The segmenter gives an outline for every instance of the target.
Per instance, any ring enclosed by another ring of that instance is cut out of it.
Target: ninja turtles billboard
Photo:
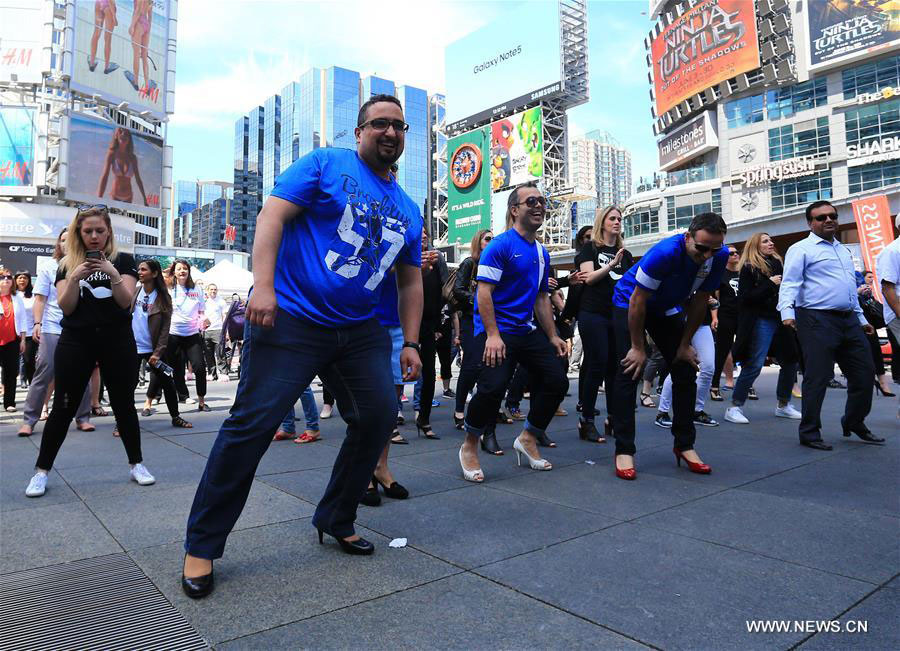
[[[544,161],[543,156],[543,139],[541,107],[535,107],[491,123],[490,172],[491,189],[495,192],[539,179],[543,176]]]
[[[490,127],[483,127],[459,135],[448,140],[448,239],[450,243],[468,243],[474,234],[482,228],[490,228],[491,218],[491,188],[488,167],[490,136]]]

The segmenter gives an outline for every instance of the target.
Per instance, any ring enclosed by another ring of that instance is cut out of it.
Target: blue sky
[[[168,129],[168,141],[174,148],[174,179],[216,179],[233,180],[233,122],[309,68],[337,65],[437,92],[444,92],[444,46],[513,9],[521,2],[422,0],[380,2],[345,0],[310,2],[295,0],[183,0],[179,2],[175,110]],[[652,173],[657,167],[655,141],[653,137],[643,39],[650,27],[646,0],[600,0],[589,3],[589,60],[591,84],[591,102],[569,112],[570,135],[582,134],[593,129],[606,130],[632,150],[634,178]],[[535,25],[533,38],[540,38],[541,26]]]

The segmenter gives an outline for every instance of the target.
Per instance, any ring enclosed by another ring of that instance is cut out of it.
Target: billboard
[[[14,76],[17,83],[42,83],[42,36],[46,11],[45,3],[31,2],[19,2],[17,7],[8,2],[4,2],[0,9],[0,82],[11,82]]]
[[[876,258],[894,240],[891,209],[886,195],[877,195],[870,198],[853,201],[852,206],[859,237],[861,252],[865,269],[873,271],[876,275],[876,279],[873,285],[875,296],[879,302],[883,303],[884,299],[882,295],[880,278],[877,277],[877,267]]]
[[[501,18],[450,44],[445,51],[446,95],[446,121],[450,130],[455,131],[477,121],[493,117],[502,112],[509,112],[528,103],[563,90],[559,6],[557,1],[544,0],[540,2],[525,2],[505,9]]]
[[[541,107],[534,107],[491,124],[490,172],[492,190],[497,191],[541,178],[543,174],[543,136]]]
[[[27,240],[36,240],[48,243],[54,242],[62,229],[69,226],[77,211],[76,207],[43,203],[21,202],[4,202],[3,207],[3,217],[0,221],[0,236],[4,241],[23,242]],[[123,251],[133,251],[135,236],[135,219],[113,213],[111,217],[116,243]]]
[[[467,243],[478,230],[490,227],[491,204],[491,191],[488,154],[490,135],[490,127],[481,127],[448,140],[448,242]]]
[[[18,106],[2,106],[0,110],[0,195],[5,188],[14,187],[20,188],[34,186],[34,166],[35,124],[36,112],[34,108]]]
[[[808,69],[817,70],[868,57],[900,44],[900,16],[895,3],[869,0],[816,0],[806,2]]]
[[[686,11],[651,39],[651,53],[656,112],[659,117],[682,101],[736,75],[760,67],[759,48],[753,0],[707,0]]]
[[[68,156],[68,177],[66,187],[66,198],[92,203],[98,203],[157,216],[161,215],[160,204],[163,170],[163,142],[161,138],[137,132],[115,124],[77,114],[71,114]]]
[[[15,243],[0,243],[0,265],[14,272],[23,271],[28,271],[32,276],[36,276],[39,266],[38,258],[51,258],[55,249],[55,244],[34,244],[19,242]]]
[[[706,111],[664,137],[658,141],[659,166],[661,170],[666,171],[692,158],[718,147],[718,141],[716,131],[713,125],[715,119],[712,111]]]
[[[111,103],[127,102],[132,110],[147,110],[161,119],[165,114],[165,85],[167,77],[167,49],[169,34],[169,0],[75,0],[74,41],[69,73],[71,89],[89,94],[98,94]]]

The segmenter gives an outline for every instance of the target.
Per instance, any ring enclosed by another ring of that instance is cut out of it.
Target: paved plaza
[[[637,482],[613,477],[613,446],[578,441],[574,396],[564,402],[571,415],[554,419],[549,431],[560,446],[545,453],[555,469],[545,473],[517,467],[511,447],[518,425],[497,426],[505,457],[481,456],[487,482],[477,486],[462,480],[456,450],[463,435],[452,427],[452,406],[444,399],[431,420],[440,441],[417,439],[414,425],[400,428],[411,444],[391,447],[391,465],[396,478],[410,490],[412,498],[359,509],[357,531],[378,546],[374,557],[349,557],[332,541],[320,546],[309,520],[327,481],[345,427],[338,417],[322,421],[323,441],[312,444],[273,443],[261,463],[246,507],[215,570],[217,586],[210,598],[191,602],[181,591],[179,580],[186,515],[218,428],[230,406],[237,383],[210,383],[211,413],[184,412],[194,430],[173,429],[163,406],[142,421],[144,459],[158,483],[146,488],[129,481],[124,449],[112,435],[112,417],[95,419],[96,433],[70,431],[42,499],[24,497],[41,437],[17,438],[18,422],[5,415],[0,428],[0,510],[3,537],[0,558],[0,648],[149,648],[284,649],[302,648],[481,649],[667,648],[700,649],[900,649],[900,491],[900,430],[896,398],[875,397],[868,427],[888,439],[884,448],[841,437],[839,422],[846,391],[830,390],[823,413],[830,453],[800,447],[795,422],[773,417],[775,371],[767,368],[756,385],[762,400],[748,403],[749,424],[699,428],[697,448],[714,473],[701,477],[675,465],[669,432],[652,425],[655,409],[639,409]],[[758,619],[789,628],[784,632],[748,632]],[[726,403],[708,403],[711,416],[721,419]],[[406,548],[388,547],[394,538],[407,538]]]

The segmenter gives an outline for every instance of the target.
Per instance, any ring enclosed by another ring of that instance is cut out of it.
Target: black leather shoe
[[[209,574],[197,577],[186,577],[183,573],[181,579],[182,589],[189,598],[196,599],[202,598],[210,594],[214,588],[214,573],[212,570]]]
[[[534,436],[537,440],[537,445],[539,446],[553,448],[557,447],[557,445],[546,433],[542,433]]]
[[[821,440],[815,440],[811,441],[801,441],[801,445],[814,449],[826,451],[830,451],[833,449],[831,445],[825,443]]]
[[[577,428],[579,437],[582,440],[597,443],[606,442],[599,434],[593,421],[584,421],[579,419]]]
[[[498,455],[503,455],[503,451],[500,447],[497,441],[496,436],[494,431],[486,431],[481,438],[481,449],[491,454]]]
[[[373,486],[367,489],[360,501],[361,504],[371,507],[379,506],[381,503],[381,498],[378,492],[377,486]]]
[[[886,442],[884,438],[877,437],[863,425],[861,429],[854,431],[847,428],[844,423],[844,419],[842,416],[841,420],[842,428],[844,437],[849,437],[853,434],[856,434],[862,441],[866,443],[880,445]]]
[[[345,553],[353,555],[370,555],[374,553],[375,549],[374,545],[370,542],[361,537],[357,540],[353,541],[349,541],[329,533],[327,534],[333,537],[339,544],[341,548]],[[323,544],[323,537],[326,532],[320,529],[318,531],[320,544]]]
[[[394,499],[406,499],[409,497],[409,493],[407,489],[395,481],[390,484],[390,486],[387,486],[373,475],[372,481],[375,486],[375,490],[377,495],[377,487],[381,486],[384,491],[385,495]]]

